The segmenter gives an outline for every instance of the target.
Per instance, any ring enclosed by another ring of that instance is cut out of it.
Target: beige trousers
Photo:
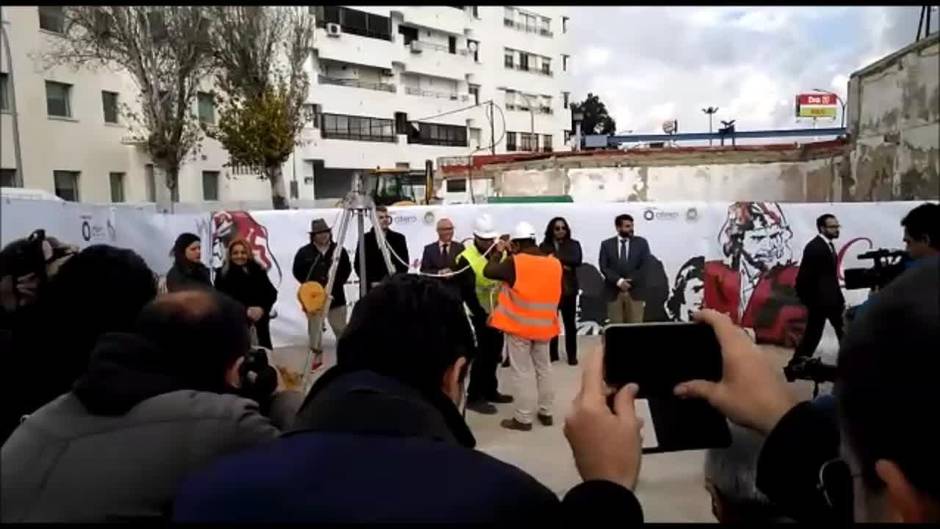
[[[536,405],[539,414],[551,416],[554,397],[554,392],[552,380],[552,369],[549,353],[549,341],[537,341],[529,340],[507,333],[504,338],[510,360],[511,382],[516,407],[514,415],[517,421],[526,424],[532,423]],[[537,401],[533,393],[532,389],[537,389]],[[532,383],[533,371],[535,380],[534,388]]]
[[[608,315],[610,324],[627,323],[642,323],[643,321],[645,306],[645,302],[633,299],[628,292],[619,292],[616,299],[608,304]]]
[[[326,318],[337,339],[341,336],[346,327],[347,319],[347,307],[344,305],[329,310],[326,315]],[[323,318],[323,311],[311,316],[308,315],[308,330],[309,346],[311,349],[316,348],[322,333],[325,329]]]

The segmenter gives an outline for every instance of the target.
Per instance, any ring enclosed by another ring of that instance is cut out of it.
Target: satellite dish
[[[471,53],[476,52],[478,48],[478,44],[474,41],[470,41],[468,44],[468,48]]]
[[[674,134],[678,129],[677,120],[668,120],[663,122],[662,126],[662,130],[667,134]]]

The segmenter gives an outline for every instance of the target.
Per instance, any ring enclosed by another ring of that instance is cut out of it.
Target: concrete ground
[[[552,365],[556,394],[555,425],[546,428],[536,422],[531,432],[510,431],[499,427],[500,420],[512,416],[512,404],[498,405],[500,411],[497,415],[487,416],[467,411],[467,421],[477,440],[478,449],[524,470],[561,496],[580,481],[570,450],[562,430],[565,416],[580,385],[580,367],[570,367],[563,360]],[[714,522],[709,495],[703,487],[704,450],[650,455],[643,456],[637,493],[648,522]],[[305,349],[300,347],[288,347],[275,350],[274,361],[291,375],[299,373],[305,357]],[[776,347],[762,346],[773,362],[781,368],[791,356],[791,350]],[[600,343],[597,336],[581,336],[579,340],[579,350],[582,355]],[[811,397],[811,383],[798,382],[792,386],[802,397]],[[511,392],[508,382],[508,370],[500,368],[499,373],[501,392]],[[327,368],[335,362],[332,354],[333,346],[324,336]]]

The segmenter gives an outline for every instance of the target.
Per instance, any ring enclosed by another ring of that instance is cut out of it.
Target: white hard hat
[[[514,230],[512,237],[513,240],[528,239],[535,239],[536,235],[535,228],[529,223],[524,221],[517,224]]]
[[[489,214],[484,214],[477,218],[474,224],[473,233],[476,237],[483,239],[494,239],[499,236],[494,227],[494,224],[492,218]]]

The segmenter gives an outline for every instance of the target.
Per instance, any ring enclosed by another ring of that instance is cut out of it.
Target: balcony
[[[315,37],[319,58],[329,60],[346,63],[352,63],[379,68],[390,69],[389,53],[393,48],[393,43],[387,40],[370,38],[348,33],[343,33],[338,36],[328,36],[325,30],[317,28]]]
[[[550,77],[554,77],[554,72],[548,67],[543,66],[541,69],[537,68],[533,68],[529,66],[516,63],[511,64],[507,62],[504,64],[507,69],[514,69],[520,71],[539,74],[544,75]]]
[[[401,63],[404,71],[410,73],[441,77],[462,81],[466,81],[466,76],[476,64],[468,53],[466,49],[457,49],[451,54],[448,46],[429,42],[414,40],[406,46],[401,46],[397,62]]]
[[[409,50],[418,53],[426,51],[441,53],[453,54],[464,56],[468,56],[468,51],[463,48],[456,48],[455,53],[451,53],[448,46],[420,40],[413,40],[408,44]]]
[[[553,37],[553,32],[547,29],[529,26],[523,23],[517,22],[511,19],[504,18],[504,26],[528,33],[538,34],[542,36],[550,38]]]
[[[409,87],[405,87],[405,94],[424,97],[443,99],[447,99],[455,101],[467,102],[469,98],[468,94],[461,94],[446,92],[422,90],[417,88]]]
[[[324,85],[333,85],[359,88],[396,93],[397,90],[395,85],[391,84],[360,81],[355,79],[343,79],[319,75],[318,78],[319,84]]]

